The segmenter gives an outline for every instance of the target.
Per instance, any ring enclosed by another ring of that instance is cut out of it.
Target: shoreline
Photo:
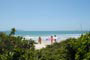
[[[54,35],[49,35],[43,36],[45,35],[41,36],[43,35],[39,36],[40,35],[34,36],[27,35],[21,36],[28,40],[30,40],[31,39],[36,41],[36,39],[37,41],[39,37],[41,37],[43,41],[44,40],[51,38],[49,37],[56,35],[57,39],[58,40],[66,39],[71,37],[72,38],[78,38],[78,37],[82,35],[80,34],[57,34],[59,35],[56,34],[52,34]],[[17,36],[18,36],[18,35],[17,34]]]
[[[51,45],[51,41],[49,40],[42,40],[42,43],[41,44],[37,42],[39,41],[37,40],[34,41],[38,43],[33,45],[35,45],[35,49],[38,50],[44,48],[48,45]],[[65,37],[61,37],[61,38],[57,40],[57,44],[58,43],[65,40],[69,38],[77,38],[81,36],[79,35],[80,36],[75,36]],[[56,41],[52,42],[55,43],[55,42]]]
[[[54,35],[55,34],[51,35],[43,36],[31,36],[27,35],[25,36],[21,36],[23,37],[27,40],[31,40],[30,39],[35,41],[37,44],[33,44],[35,45],[35,49],[38,50],[44,48],[48,45],[51,45],[51,41],[50,40],[51,36],[53,36],[53,38],[55,38]],[[56,41],[57,43],[65,40],[69,38],[77,38],[81,36],[81,34],[62,34],[60,35],[56,35],[56,39],[57,37]],[[41,37],[42,43],[40,43],[42,44],[38,43],[39,37]],[[18,35],[17,34],[17,36],[18,36]],[[47,41],[47,39],[48,39],[48,40]]]

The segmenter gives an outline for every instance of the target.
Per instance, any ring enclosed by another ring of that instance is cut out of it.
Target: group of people
[[[51,42],[51,44],[55,42],[56,42],[57,38],[56,35],[52,36],[48,39],[45,40],[50,40]],[[39,37],[38,42],[40,45],[42,43],[42,39],[43,38]]]

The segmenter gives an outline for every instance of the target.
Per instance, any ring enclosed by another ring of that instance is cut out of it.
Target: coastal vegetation
[[[51,45],[49,45],[45,48],[39,49],[41,50],[36,50],[34,46],[35,42],[32,40],[27,40],[24,38],[20,36],[14,36],[15,32],[16,32],[15,28],[11,28],[13,29],[11,30],[10,34],[7,34],[3,32],[0,33],[0,60],[90,60],[90,33],[82,34],[79,38],[75,39],[77,38],[70,38],[58,43],[57,42]]]

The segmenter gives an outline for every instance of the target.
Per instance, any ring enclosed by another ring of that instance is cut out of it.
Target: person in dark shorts
[[[40,36],[38,40],[39,44],[41,44],[42,40]]]
[[[56,43],[57,38],[55,34],[54,36],[54,40]]]

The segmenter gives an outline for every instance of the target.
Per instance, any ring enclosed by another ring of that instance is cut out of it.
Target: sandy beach
[[[35,45],[35,49],[40,49],[44,48],[48,45],[51,45],[51,40],[42,40],[41,44],[37,42],[39,41],[37,40],[34,41],[38,43],[36,44]],[[78,38],[80,35],[75,36],[77,35],[73,36],[75,35],[71,36],[73,35],[69,36],[66,36],[58,37],[56,41],[56,42],[60,42],[65,40],[69,38]],[[52,42],[55,43],[55,41]]]
[[[44,48],[48,45],[52,44],[51,43],[50,41],[45,41],[43,40],[41,44],[37,42],[39,44],[35,44],[35,49],[39,49]]]

